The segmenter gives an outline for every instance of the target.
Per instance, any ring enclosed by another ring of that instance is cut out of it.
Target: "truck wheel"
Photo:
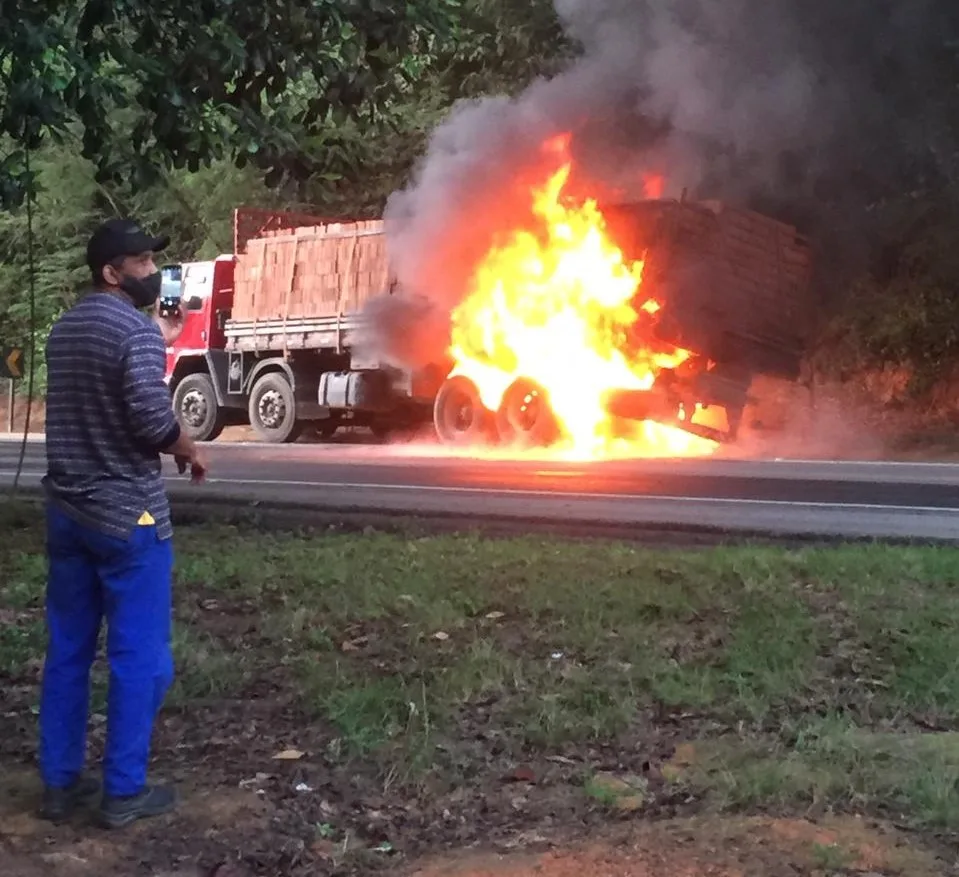
[[[296,420],[295,400],[292,387],[284,374],[276,372],[270,372],[260,377],[253,386],[249,402],[249,420],[259,439],[265,442],[276,443],[294,442],[302,430],[302,424]]]
[[[174,410],[183,429],[196,441],[213,441],[222,433],[226,423],[225,413],[218,404],[212,380],[208,375],[201,373],[187,375],[179,382],[174,393]]]
[[[464,376],[456,376],[445,381],[438,391],[434,404],[434,426],[438,435],[442,442],[453,445],[463,445],[489,442],[493,437],[494,426],[492,413],[482,404],[478,390],[473,382]]]
[[[518,378],[509,386],[504,394],[496,414],[496,426],[502,442],[527,447],[551,445],[560,437],[560,429],[549,403],[548,395],[544,389],[536,383],[526,378]]]

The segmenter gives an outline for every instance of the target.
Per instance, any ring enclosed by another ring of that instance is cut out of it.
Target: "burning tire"
[[[554,443],[560,437],[560,429],[550,405],[546,391],[536,383],[526,378],[518,378],[507,388],[496,414],[496,427],[502,441],[507,444],[513,444],[525,447],[544,446]]]
[[[473,382],[464,376],[456,376],[445,381],[436,395],[433,413],[434,427],[442,443],[459,445],[489,442],[493,436],[493,415],[482,403],[478,390]]]

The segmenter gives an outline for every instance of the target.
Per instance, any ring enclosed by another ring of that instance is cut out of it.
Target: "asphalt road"
[[[625,460],[589,463],[551,459],[483,459],[426,448],[338,444],[278,446],[216,442],[208,447],[210,478],[204,486],[192,486],[167,464],[171,495],[182,499],[207,497],[265,504],[288,504],[330,512],[392,514],[515,521],[518,529],[526,521],[615,526],[695,528],[779,535],[902,538],[959,541],[959,465],[905,463],[717,460]],[[43,439],[29,441],[20,486],[35,489],[45,469]],[[0,487],[12,483],[20,443],[0,440]]]

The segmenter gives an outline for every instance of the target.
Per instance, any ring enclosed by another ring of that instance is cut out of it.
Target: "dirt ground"
[[[8,397],[1,381],[0,382],[0,435],[7,435],[11,434],[10,425]],[[45,411],[42,403],[35,402],[31,408],[30,415],[30,433],[39,433],[43,431],[45,420]],[[16,399],[14,405],[13,434],[22,433],[26,417],[26,401],[21,399]]]
[[[781,877],[857,875],[864,877],[931,877],[947,873],[948,863],[913,845],[910,837],[885,823],[845,817],[814,821],[792,818],[683,817],[649,821],[622,816],[573,840],[551,831],[519,831],[493,843],[425,858],[400,856],[386,844],[367,852],[367,868],[358,867],[348,839],[335,842],[323,838],[321,829],[311,850],[283,849],[283,835],[275,824],[282,811],[252,785],[229,790],[188,793],[178,814],[112,834],[93,826],[81,816],[72,826],[52,827],[31,815],[40,790],[32,773],[18,771],[5,773],[0,791],[0,872],[6,877],[94,877],[101,875],[148,875],[152,877],[246,877],[254,873],[280,873],[221,857],[217,852],[227,839],[274,836],[277,848],[263,853],[278,866],[281,860],[299,857],[314,863],[303,874],[383,873],[406,877]],[[152,854],[159,842],[168,849],[167,861],[159,865]]]
[[[385,874],[401,877],[841,877],[942,877],[959,874],[959,862],[932,833],[900,830],[892,821],[848,815],[819,817],[718,815],[703,799],[663,780],[671,764],[685,764],[690,746],[675,743],[677,729],[644,727],[642,737],[609,745],[564,746],[565,755],[533,753],[525,764],[498,750],[489,728],[465,716],[459,746],[446,754],[462,767],[452,782],[437,774],[409,787],[369,765],[331,757],[336,740],[325,720],[308,720],[285,693],[273,697],[269,681],[262,679],[239,700],[211,697],[167,709],[156,736],[154,778],[176,782],[182,800],[177,812],[115,833],[96,827],[89,812],[81,812],[66,826],[51,826],[34,815],[40,797],[30,719],[18,710],[0,746],[0,876],[11,877],[338,877]],[[583,764],[608,771],[611,795],[582,783]],[[103,749],[102,717],[94,716],[90,739],[93,764]],[[27,694],[26,688],[10,693],[16,702]],[[636,795],[617,776],[636,784]]]
[[[678,551],[586,540],[310,531],[284,533],[210,522],[178,526],[174,651],[178,679],[156,726],[151,777],[176,782],[183,803],[175,813],[112,834],[93,825],[88,812],[57,828],[37,819],[37,698],[44,652],[42,527],[31,502],[0,504],[0,794],[0,877],[363,877],[367,875],[604,877],[959,876],[955,842],[959,816],[959,700],[955,655],[959,645],[959,562],[953,552],[931,548],[731,549]],[[87,764],[98,765],[104,746],[108,675],[101,656],[93,673]]]
[[[596,877],[734,877],[843,874],[876,877],[889,873],[927,877],[941,873],[935,860],[910,848],[907,840],[887,826],[846,819],[829,820],[819,824],[799,819],[772,819],[698,818],[670,820],[621,828],[572,848],[555,848],[543,853],[464,856],[415,868],[414,877]]]

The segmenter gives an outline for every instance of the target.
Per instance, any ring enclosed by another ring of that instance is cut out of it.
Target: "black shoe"
[[[159,785],[148,786],[139,795],[128,797],[113,797],[104,795],[98,813],[100,823],[107,828],[120,828],[128,826],[138,819],[161,815],[172,811],[176,805],[176,794],[173,787]]]
[[[40,810],[40,818],[58,823],[67,822],[78,806],[87,802],[98,794],[100,790],[100,784],[96,779],[80,777],[67,787],[56,788],[52,787],[45,787]]]

